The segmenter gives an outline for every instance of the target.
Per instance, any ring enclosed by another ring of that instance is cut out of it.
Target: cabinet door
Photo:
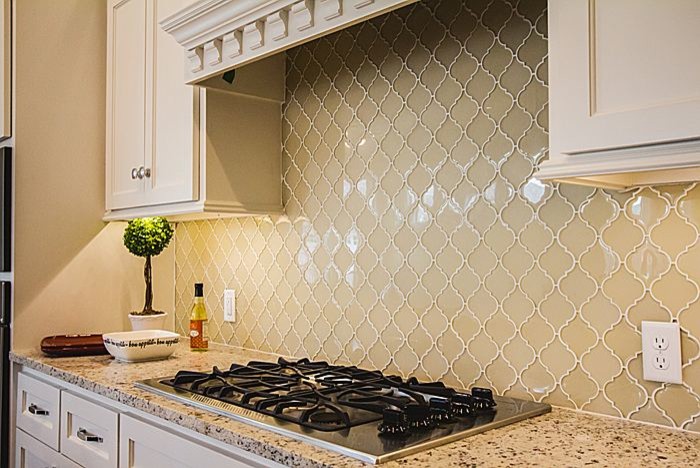
[[[15,468],[79,468],[79,466],[70,460],[46,446],[37,440],[18,429],[16,432],[15,443]]]
[[[184,73],[184,50],[171,35],[165,32],[159,25],[160,21],[194,2],[194,0],[153,0],[154,10],[153,21],[153,61],[154,65],[153,78],[154,82],[152,99],[153,115],[151,159],[150,163],[151,175],[146,182],[149,205],[192,201],[198,198],[199,137],[198,139],[199,102],[197,88],[185,84]]]
[[[700,62],[697,58],[696,44],[700,43],[700,2],[696,0],[598,0],[550,0],[548,6],[549,22],[550,150],[552,158],[575,153],[700,138]]]
[[[107,208],[111,209],[141,206],[145,204],[145,178],[134,177],[140,168],[145,166],[146,154],[146,127],[149,120],[146,97],[148,77],[147,52],[149,44],[147,38],[147,22],[150,0],[109,0],[108,9],[107,94],[107,130],[106,134],[107,178]]]
[[[0,0],[0,106],[0,140],[3,140],[11,136],[11,110],[12,106],[11,97],[11,55],[12,51],[11,42],[11,0]]]
[[[177,435],[165,430],[126,415],[122,414],[120,421],[120,439],[119,468],[200,468],[204,466],[208,468],[228,468],[261,467],[259,463],[252,462],[225,455],[198,442]]]

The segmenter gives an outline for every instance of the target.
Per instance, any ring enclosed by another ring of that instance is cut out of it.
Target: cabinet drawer
[[[30,435],[57,451],[59,450],[59,420],[60,390],[44,382],[19,372],[17,384],[16,425]]]
[[[81,467],[70,460],[22,431],[23,430],[17,429],[16,434],[15,468],[79,468]]]
[[[259,461],[257,457],[251,454],[225,454],[202,442],[196,441],[123,414],[120,421],[120,468],[200,468],[205,466],[209,468],[267,468],[281,466],[271,461]]]
[[[74,461],[86,467],[116,468],[117,464],[118,430],[118,414],[111,410],[64,391],[61,394],[61,452]]]

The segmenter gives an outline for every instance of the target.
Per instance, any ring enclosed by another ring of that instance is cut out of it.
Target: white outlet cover
[[[224,314],[224,321],[229,322],[235,322],[236,317],[235,310],[235,290],[231,289],[225,289],[224,292],[224,308],[223,306]]]
[[[658,322],[642,321],[642,337],[643,371],[644,379],[650,381],[682,384],[680,336],[679,324],[670,322]],[[659,349],[659,340],[664,343],[663,349]],[[659,365],[659,360],[666,364]]]

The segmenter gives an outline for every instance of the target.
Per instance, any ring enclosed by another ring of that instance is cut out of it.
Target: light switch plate
[[[225,289],[224,292],[224,321],[229,322],[235,322],[236,317],[235,308],[235,290],[231,289]]]
[[[642,330],[643,375],[645,380],[652,381],[682,384],[680,330],[678,323],[642,321]]]

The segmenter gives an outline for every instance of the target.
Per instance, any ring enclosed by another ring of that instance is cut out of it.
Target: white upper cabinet
[[[182,47],[158,26],[157,21],[190,4],[194,0],[154,0],[154,4],[156,21],[150,23],[155,44],[153,60],[153,89],[151,99],[153,106],[153,121],[149,126],[152,130],[150,137],[152,146],[151,175],[147,180],[149,195],[149,204],[153,205],[196,200],[198,187],[199,141],[196,133],[198,129],[199,109],[198,89],[184,85],[181,79],[183,62]]]
[[[185,84],[183,77],[185,55],[181,46],[157,25],[159,21],[188,6],[194,0],[108,0],[107,114],[106,151],[106,220],[125,219],[142,216],[166,215],[187,219],[225,215],[281,213],[281,105],[284,99],[285,56],[275,56],[237,71],[233,85],[218,78],[216,89],[207,90]]]
[[[550,158],[541,165],[536,177],[553,180],[614,188],[625,188],[640,185],[700,180],[700,63],[696,49],[700,39],[700,3],[696,0],[549,0],[549,34]]]
[[[121,0],[112,2],[109,9],[108,32],[109,37],[107,67],[108,80],[111,84],[107,104],[107,145],[106,152],[109,165],[107,173],[111,177],[107,185],[112,190],[108,194],[108,207],[113,209],[134,206],[145,203],[144,191],[145,187],[143,179],[138,179],[136,174],[145,163],[146,157],[146,114],[144,106],[146,99],[146,62],[147,36],[146,31],[147,3],[142,0]]]

